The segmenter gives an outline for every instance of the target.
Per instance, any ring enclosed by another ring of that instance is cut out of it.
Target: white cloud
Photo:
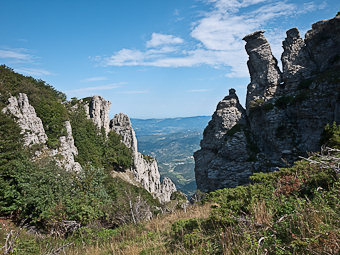
[[[31,55],[23,52],[27,51],[24,49],[3,49],[1,50],[0,51],[0,58],[5,59],[10,59],[19,61],[23,61],[27,62],[32,60],[34,57]]]
[[[151,40],[147,41],[146,43],[146,47],[150,48],[151,47],[156,47],[164,45],[175,44],[180,44],[184,42],[181,38],[171,35],[156,33],[152,33],[152,35]]]
[[[37,76],[41,76],[52,75],[54,74],[44,69],[36,68],[15,68],[15,71],[21,73],[29,75]]]
[[[82,88],[71,90],[66,91],[66,93],[76,93],[83,92],[94,91],[109,90],[118,88],[122,87],[120,86],[127,83],[121,82],[119,83],[115,83],[99,86],[88,87]]]
[[[16,72],[22,73],[26,75],[37,76],[41,76],[54,75],[53,73],[45,69],[37,67],[39,64],[35,61],[40,58],[29,53],[30,52],[28,49],[20,48],[4,48],[0,49],[0,59],[4,59],[4,62],[8,62],[6,64],[10,63],[11,64],[15,63],[16,64],[20,63],[20,67],[14,68]],[[27,67],[28,66],[35,66],[33,67]],[[23,66],[24,64],[26,67]]]
[[[89,77],[91,78],[87,78],[82,81],[86,82],[90,82],[99,81],[108,80],[108,78],[106,77]]]
[[[300,8],[305,7],[304,12],[311,12],[324,6],[317,6],[312,2],[303,4],[299,7],[297,3],[289,3],[288,1],[270,0],[200,0],[210,5],[210,10],[204,13],[193,22],[190,34],[194,41],[193,45],[183,44],[183,39],[172,35],[153,33],[151,40],[147,41],[145,50],[135,49],[123,49],[115,53],[109,57],[98,57],[95,59],[105,66],[145,66],[168,67],[189,67],[201,65],[209,65],[214,67],[218,67],[222,66],[230,68],[230,72],[225,76],[230,77],[248,77],[248,70],[246,64],[248,57],[244,48],[245,43],[241,39],[246,35],[260,29],[266,30],[266,37],[271,44],[274,55],[279,58],[282,50],[281,43],[285,36],[285,29],[276,24],[284,18],[296,15],[301,14]]]

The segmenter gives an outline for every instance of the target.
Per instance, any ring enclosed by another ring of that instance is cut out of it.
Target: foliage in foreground
[[[158,217],[146,222],[135,225],[124,225],[114,229],[105,229],[90,225],[75,232],[66,239],[55,239],[52,243],[54,248],[70,243],[66,254],[335,254],[339,252],[340,239],[339,216],[340,211],[339,180],[340,151],[333,150],[324,155],[317,155],[298,162],[293,167],[270,173],[256,173],[252,178],[254,184],[219,190],[208,194],[203,205],[196,205],[185,212],[181,210],[171,214]],[[35,245],[36,253],[29,253],[23,243],[32,242],[33,237],[23,233],[18,240],[18,254],[38,254],[46,247],[46,240],[37,237]]]
[[[111,169],[107,169],[85,165],[79,174],[68,172],[56,166],[55,162],[48,158],[44,158],[32,162],[30,152],[22,146],[21,140],[20,129],[13,119],[0,111],[0,215],[11,215],[16,222],[33,224],[44,231],[65,234],[67,230],[63,229],[65,221],[73,221],[77,224],[86,225],[95,222],[106,227],[112,227],[124,223],[133,222],[131,210],[137,210],[135,214],[141,214],[140,218],[134,217],[135,222],[144,218],[148,212],[153,211],[152,207],[159,205],[146,190],[132,185],[110,175]],[[115,154],[115,147],[122,147],[118,137],[110,135],[107,142]],[[139,205],[138,211],[134,206]],[[131,202],[132,208],[130,206],[129,201]],[[144,215],[139,212],[143,211]]]

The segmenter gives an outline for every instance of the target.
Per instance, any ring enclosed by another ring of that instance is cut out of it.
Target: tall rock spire
[[[162,202],[166,202],[170,201],[171,194],[177,190],[173,182],[168,178],[164,178],[162,182],[160,180],[160,174],[158,168],[157,161],[151,157],[138,152],[137,139],[129,118],[128,115],[121,113],[115,115],[113,119],[110,122],[110,129],[118,134],[122,137],[122,142],[129,148],[131,148],[133,156],[133,165],[132,169],[135,179],[148,191]]]
[[[269,44],[263,35],[264,31],[258,31],[245,37],[246,45],[246,50],[249,56],[248,65],[251,78],[247,93],[246,113],[239,104],[237,98],[232,91],[218,104],[217,108],[204,132],[200,150],[194,153],[195,163],[195,172],[198,189],[202,191],[210,191],[227,187],[234,187],[243,183],[247,183],[251,170],[260,171],[273,171],[280,167],[284,167],[294,162],[300,156],[320,150],[320,137],[326,124],[335,122],[340,124],[340,12],[335,18],[318,22],[313,25],[311,30],[306,33],[304,40],[300,38],[299,31],[295,28],[288,30],[286,38],[283,42],[283,50],[282,58],[283,74],[278,68],[276,60],[273,56]]]
[[[265,101],[273,97],[281,80],[281,72],[278,67],[276,58],[272,54],[270,46],[268,42],[264,36],[264,31],[261,30],[248,35],[242,39],[246,41],[246,51],[249,55],[249,59],[247,63],[249,71],[251,78],[251,82],[248,86],[246,103],[247,109],[250,103],[250,102],[258,99],[262,99]]]
[[[229,89],[229,95],[219,102],[210,122],[204,131],[200,150],[194,153],[195,165],[195,174],[197,187],[200,191],[207,192],[220,188],[240,185],[246,182],[249,175],[251,175],[252,163],[247,161],[250,156],[248,152],[246,130],[248,130],[245,110],[240,104],[234,89]]]
[[[104,128],[105,132],[108,133],[109,131],[109,112],[111,104],[111,102],[106,100],[103,98],[99,96],[92,96],[89,101],[84,103],[85,111],[86,113],[88,118],[92,120],[99,129]]]

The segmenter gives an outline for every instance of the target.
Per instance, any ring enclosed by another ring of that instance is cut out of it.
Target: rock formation
[[[92,96],[94,97],[84,99],[83,101],[86,114],[88,118],[88,119],[92,119],[95,124],[98,128],[99,129],[104,128],[105,132],[108,133],[109,131],[109,112],[111,104],[111,102],[106,100],[103,98],[99,96]]]
[[[79,163],[74,161],[74,157],[78,155],[78,151],[74,144],[74,140],[72,134],[72,129],[69,121],[64,122],[67,135],[59,137],[60,144],[59,148],[52,150],[48,149],[46,145],[48,138],[45,132],[42,121],[36,114],[34,107],[29,102],[27,95],[23,93],[19,93],[17,97],[13,96],[8,99],[8,105],[2,111],[8,114],[12,114],[22,131],[24,145],[31,147],[39,144],[41,148],[35,153],[37,157],[41,156],[42,154],[52,156],[56,161],[58,165],[62,167],[67,171],[80,171],[81,167]]]
[[[273,97],[276,91],[277,87],[281,80],[281,73],[277,65],[277,60],[272,54],[270,46],[268,42],[264,36],[264,31],[257,31],[243,38],[247,43],[245,48],[249,56],[249,59],[247,63],[251,78],[251,82],[248,86],[247,91],[247,98],[246,105],[248,109],[250,101],[261,99],[265,101]]]
[[[203,134],[203,139],[200,144],[202,149],[194,153],[195,161],[195,172],[197,185],[199,190],[204,191],[210,190],[209,186],[217,189],[229,186],[235,186],[244,184],[245,177],[251,173],[251,163],[246,161],[250,156],[247,150],[247,140],[246,131],[243,127],[247,125],[245,111],[240,104],[234,89],[230,89],[229,93],[217,106],[217,108]]]
[[[60,146],[56,149],[51,151],[51,156],[54,156],[56,159],[58,165],[67,171],[74,171],[78,172],[81,170],[81,166],[77,161],[76,163],[74,157],[78,155],[78,151],[75,145],[74,144],[74,139],[72,135],[72,129],[71,125],[69,121],[65,121],[66,136],[62,136],[59,138],[60,144]],[[55,157],[56,155],[60,155],[56,157]]]
[[[134,177],[141,185],[155,197],[157,197],[161,202],[165,202],[170,201],[170,197],[172,193],[176,191],[176,188],[172,181],[168,178],[164,178],[162,182],[160,180],[160,176],[157,163],[155,159],[151,157],[138,152],[137,141],[136,136],[131,124],[129,117],[126,114],[120,113],[115,115],[113,119],[110,122],[110,129],[119,134],[122,138],[122,142],[129,148],[131,148],[133,156],[133,165],[132,169]]]
[[[315,23],[311,30],[307,32],[304,40],[300,38],[299,31],[295,28],[288,30],[286,39],[282,42],[284,51],[281,58],[283,69],[283,73],[279,70],[276,59],[272,55],[270,46],[264,36],[264,31],[255,32],[245,37],[246,44],[245,48],[249,56],[248,65],[251,81],[247,88],[246,110],[239,103],[234,90],[230,90],[229,95],[218,104],[217,108],[204,132],[200,150],[194,153],[196,182],[198,189],[205,192],[225,187],[232,187],[249,182],[248,177],[255,171],[271,171],[283,166],[289,165],[301,155],[320,149],[319,140],[324,127],[327,123],[340,122],[340,14],[336,18]]]
[[[18,124],[22,131],[21,132],[23,135],[23,141],[25,146],[31,146],[37,144],[45,144],[48,138],[43,127],[43,124],[41,120],[36,114],[34,107],[30,104],[27,95],[23,93],[18,93],[20,94],[16,97],[13,96],[8,99],[8,105],[1,111],[4,113],[11,114],[15,117]]]

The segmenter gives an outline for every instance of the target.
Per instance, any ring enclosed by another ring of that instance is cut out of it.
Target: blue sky
[[[228,92],[229,87],[235,88],[242,103],[245,101],[246,87],[249,82],[249,77],[246,65],[247,57],[242,39],[246,35],[254,31],[263,29],[276,57],[280,58],[282,41],[285,37],[285,31],[293,27],[298,27],[302,38],[313,22],[334,17],[340,9],[340,0],[285,1],[269,0],[105,0],[98,1],[82,0],[62,0],[54,1],[30,0],[2,0],[0,14],[1,18],[0,63],[5,64],[20,73],[45,80],[57,89],[66,93],[69,98],[76,97],[80,98],[93,95],[101,95],[112,102],[110,115],[120,112],[127,113],[130,117],[145,118],[155,118],[206,115],[212,115],[217,104]]]

